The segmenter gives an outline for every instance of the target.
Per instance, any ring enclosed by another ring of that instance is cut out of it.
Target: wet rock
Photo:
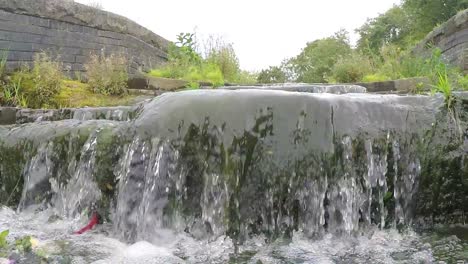
[[[239,90],[264,90],[287,91],[293,92],[316,93],[328,93],[335,94],[358,93],[366,93],[366,88],[362,86],[356,85],[336,84],[338,85],[333,84],[327,85],[329,84],[276,84],[278,85],[260,86],[227,86],[218,88],[218,89]]]

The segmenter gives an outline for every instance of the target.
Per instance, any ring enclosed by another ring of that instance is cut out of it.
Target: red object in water
[[[99,223],[99,218],[97,212],[94,212],[89,223],[84,227],[78,231],[74,232],[74,234],[78,235],[82,234],[87,231],[91,230],[95,225]]]

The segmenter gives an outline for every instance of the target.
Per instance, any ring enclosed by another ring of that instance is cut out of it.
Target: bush
[[[370,74],[365,76],[360,80],[363,82],[378,82],[387,81],[391,80],[391,78],[382,74],[378,73],[373,73],[375,74]]]
[[[52,99],[56,94],[60,93],[61,87],[61,82],[64,78],[62,71],[62,64],[57,60],[53,60],[50,56],[45,53],[37,53],[34,60],[34,65],[32,71],[32,80],[34,84],[32,91],[26,92],[29,94],[27,99],[29,103],[29,106],[38,108],[43,107],[48,107],[53,105]]]
[[[49,55],[43,52],[35,55],[32,70],[25,66],[19,71],[14,73],[11,77],[9,83],[4,86],[3,91],[3,103],[18,106],[36,108],[44,108],[55,107],[56,105],[53,99],[61,90],[61,83],[64,76],[62,72],[62,64],[56,60],[51,59]]]
[[[0,105],[7,106],[17,106],[26,107],[28,106],[27,101],[25,95],[22,90],[21,85],[21,81],[17,82],[12,82],[2,85],[2,87],[0,90]]]
[[[214,87],[224,85],[224,81],[235,82],[239,82],[241,78],[238,59],[231,44],[228,44],[219,38],[210,37],[204,48],[204,57],[196,51],[198,46],[195,35],[191,33],[182,33],[177,36],[177,42],[169,47],[169,59],[167,63],[160,68],[152,70],[149,74],[151,76],[186,80],[191,83],[190,88],[193,88],[195,82],[207,82],[212,83]]]
[[[468,91],[468,75],[462,75],[464,76],[460,76],[457,81],[456,86],[458,89]]]
[[[372,66],[370,60],[365,56],[354,51],[350,56],[340,57],[337,62],[333,65],[331,77],[328,81],[343,83],[352,83],[360,81],[364,76],[372,72]]]
[[[84,66],[87,72],[87,81],[93,92],[105,95],[121,95],[127,93],[127,84],[128,78],[127,65],[127,61],[125,57],[112,54],[109,56],[105,56],[103,52],[99,55],[95,54],[91,55],[89,61]]]
[[[238,82],[240,75],[239,61],[235,52],[232,44],[226,43],[219,37],[211,36],[208,40],[205,46],[205,55],[207,63],[217,65],[221,72],[223,77],[228,82]]]
[[[264,84],[277,83],[283,83],[287,81],[287,77],[285,72],[281,67],[275,66],[271,66],[267,69],[263,69],[258,75],[257,78],[257,82],[260,83]]]
[[[177,72],[183,68],[175,67],[178,70],[171,70],[170,65],[159,69],[152,70],[149,74],[150,76],[168,78],[173,78],[182,79],[187,81],[191,83],[206,82],[211,83],[214,87],[218,87],[224,85],[224,79],[221,71],[217,65],[213,64],[205,63],[201,63],[203,64],[192,66],[188,66],[181,74],[173,75]],[[189,86],[193,88],[194,84],[192,84]]]
[[[258,73],[246,71],[240,71],[238,81],[236,81],[240,84],[248,85],[255,84],[257,83]]]

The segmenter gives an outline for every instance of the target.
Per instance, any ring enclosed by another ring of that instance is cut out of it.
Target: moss
[[[22,170],[26,160],[26,158],[23,152],[23,147],[21,146],[8,147],[0,142],[0,204],[8,206],[15,208],[19,205],[23,188],[24,180],[22,174]]]
[[[115,146],[122,146],[121,138],[116,135],[114,130],[110,128],[105,129],[100,131],[98,136],[96,150],[96,158],[95,162],[96,166],[94,173],[95,180],[102,194],[101,202],[99,200],[99,207],[103,216],[108,220],[110,220],[110,209],[113,205],[114,199],[117,189],[117,179],[114,173],[114,167],[118,162],[122,153],[122,149]]]
[[[97,94],[92,92],[87,84],[76,81],[64,80],[62,83],[62,87],[61,91],[53,100],[61,107],[70,107],[75,108],[88,106],[89,107],[109,106],[130,105],[135,101],[136,96],[132,95],[128,95],[116,96]]]

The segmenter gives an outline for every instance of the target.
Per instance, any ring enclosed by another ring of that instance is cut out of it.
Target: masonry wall
[[[416,51],[423,51],[426,47],[434,45],[440,48],[445,58],[451,63],[460,67],[466,73],[468,73],[468,9],[460,12],[449,20],[433,31],[420,43],[416,49]]]
[[[83,72],[85,63],[91,54],[99,54],[103,52],[107,54],[116,54],[125,56],[129,61],[129,70],[131,74],[141,71],[147,71],[162,63],[167,62],[167,51],[168,41],[131,21],[120,16],[71,2],[67,2],[65,7],[61,1],[47,0],[29,0],[13,1],[0,1],[0,49],[8,51],[8,60],[7,65],[8,69],[15,69],[24,64],[31,64],[36,52],[45,51],[62,61],[66,72]],[[45,11],[33,7],[39,5],[45,6]],[[85,14],[90,20],[79,17]],[[26,8],[30,2],[30,10]],[[23,6],[17,6],[19,1]],[[54,9],[59,10],[53,13]]]

